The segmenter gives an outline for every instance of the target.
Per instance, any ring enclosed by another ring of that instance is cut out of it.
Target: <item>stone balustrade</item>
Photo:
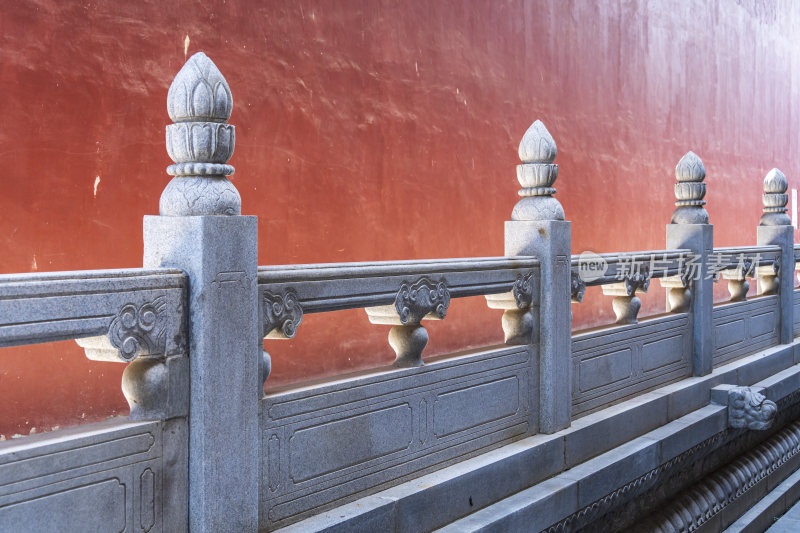
[[[91,359],[127,363],[122,388],[131,407],[130,418],[54,437],[30,438],[17,444],[0,443],[0,464],[14,481],[0,487],[0,528],[32,516],[61,515],[64,530],[88,530],[113,523],[117,529],[161,531],[272,531],[338,507],[525,439],[527,450],[559,443],[554,464],[573,466],[609,450],[604,440],[580,435],[621,431],[615,446],[659,426],[644,424],[640,433],[631,434],[623,416],[598,417],[599,412],[653,390],[679,386],[692,391],[691,409],[672,404],[684,389],[654,396],[641,404],[645,419],[665,424],[708,404],[711,386],[743,386],[764,381],[787,368],[796,332],[800,332],[800,291],[795,291],[793,276],[800,255],[786,211],[788,182],[777,168],[769,172],[763,182],[763,208],[755,246],[716,249],[705,203],[705,165],[690,151],[676,165],[675,210],[667,227],[666,250],[572,255],[570,222],[555,195],[557,143],[538,119],[522,136],[516,172],[520,197],[505,224],[505,257],[305,265],[257,266],[256,217],[241,215],[241,197],[228,178],[236,131],[228,122],[233,106],[232,91],[214,63],[202,53],[192,56],[172,81],[167,98],[170,125],[165,129],[171,179],[160,198],[159,215],[144,218],[144,269],[0,276],[0,347],[75,338]],[[305,314],[363,308],[371,324],[391,326],[387,338],[396,355],[394,365],[263,393],[272,363],[263,339],[289,339],[302,334]],[[482,295],[490,308],[503,310],[501,322],[506,344],[424,360],[428,336],[423,321],[445,319],[452,299]],[[572,333],[570,302],[581,303],[587,286],[599,286],[612,300],[616,324]],[[666,314],[641,318],[639,294],[646,292],[653,277],[667,289]],[[714,305],[713,282],[726,278],[731,301]],[[88,498],[108,502],[91,518],[74,510]],[[768,363],[746,358],[773,347],[778,350]],[[393,526],[404,532],[445,526],[425,515],[431,527]],[[71,452],[77,471],[60,471],[58,465]],[[495,501],[525,488],[512,484],[495,493]],[[578,506],[553,522],[583,519]],[[440,513],[452,521],[474,511],[470,509]],[[758,297],[748,299],[749,279],[758,279]],[[787,406],[792,394],[768,383]],[[57,492],[36,477],[57,476]],[[381,501],[405,502],[407,492]],[[719,370],[744,360],[735,372]],[[470,476],[453,473],[457,486]],[[767,428],[745,423],[736,430]]]
[[[427,333],[421,324],[422,320],[441,320],[445,318],[451,298],[486,295],[490,307],[506,309],[505,301],[511,302],[512,309],[526,311],[534,305],[539,293],[538,278],[538,261],[532,257],[492,258],[299,265],[288,267],[259,267],[258,278],[264,338],[293,338],[304,314],[364,307],[371,323],[393,325],[388,338],[397,355],[395,367],[421,366],[421,352],[427,343]]]

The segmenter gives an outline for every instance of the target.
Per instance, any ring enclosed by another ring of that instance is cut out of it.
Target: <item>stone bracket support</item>
[[[602,287],[604,295],[613,296],[612,305],[617,318],[616,324],[634,324],[638,323],[637,317],[641,306],[641,301],[635,294],[646,293],[649,287],[650,279],[646,272],[627,277],[622,282],[604,285]]]
[[[659,279],[660,285],[667,290],[667,311],[673,313],[690,312],[692,297],[691,287],[691,283],[684,275],[679,276],[671,276]]]
[[[396,355],[394,366],[402,368],[423,366],[422,353],[428,341],[428,331],[420,324],[424,320],[441,320],[445,318],[450,302],[450,293],[444,279],[436,281],[423,277],[412,283],[404,282],[397,293],[394,304],[383,306],[367,307],[365,310],[371,323],[378,324],[392,325],[388,339]]]
[[[747,262],[740,268],[728,269],[721,272],[721,276],[728,281],[728,289],[731,302],[746,301],[750,285],[747,278],[754,275],[752,263]]]
[[[487,307],[494,309],[500,309],[504,310],[502,322],[505,338],[505,343],[511,345],[526,345],[531,343],[532,336],[534,329],[533,324],[534,304],[534,272],[529,272],[523,275],[518,276],[511,291],[505,293],[486,295]]]

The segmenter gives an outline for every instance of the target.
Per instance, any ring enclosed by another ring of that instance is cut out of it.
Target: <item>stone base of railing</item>
[[[281,529],[286,532],[373,530],[401,531],[572,531],[614,519],[617,528],[627,527],[630,516],[621,511],[636,497],[651,506],[661,505],[672,496],[656,490],[660,483],[670,481],[673,492],[692,485],[699,478],[784,430],[800,413],[800,341],[793,344],[768,349],[717,368],[711,375],[686,379],[576,420],[570,428],[551,435],[533,436]],[[779,405],[779,416],[770,432],[730,428],[727,405],[711,404],[711,389],[723,384],[753,386]],[[762,485],[772,487],[781,482],[800,461],[799,448],[763,468],[773,476]],[[725,504],[727,524],[736,520],[746,509],[734,499]],[[650,508],[645,505],[636,508],[637,518],[648,515]],[[746,496],[751,503],[766,493],[760,490]]]

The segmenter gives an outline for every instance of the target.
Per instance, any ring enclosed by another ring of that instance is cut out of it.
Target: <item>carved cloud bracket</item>
[[[450,302],[450,294],[444,279],[437,282],[424,277],[412,283],[404,282],[398,291],[393,305],[370,307],[365,309],[372,324],[405,325],[419,324],[423,320],[441,320],[445,318]]]
[[[534,298],[536,290],[536,280],[534,270],[518,275],[513,285],[512,290],[504,293],[485,295],[488,307],[492,309],[503,309],[502,327],[504,331],[506,344],[519,345],[530,343],[533,329],[533,316]]]
[[[780,264],[776,259],[767,264],[761,265],[756,268],[756,274],[758,279],[759,291],[760,294],[765,295],[774,294],[778,292],[780,283]]]
[[[398,291],[393,305],[369,307],[365,309],[371,323],[393,325],[389,333],[389,343],[397,355],[393,366],[405,368],[422,366],[422,353],[428,341],[427,331],[420,324],[422,320],[440,320],[445,318],[451,298],[444,278],[437,282],[424,277],[412,283],[404,282]]]
[[[304,313],[296,292],[290,288],[280,293],[274,293],[267,290],[262,291],[263,332],[265,338],[290,339],[296,335],[297,329],[302,323]]]
[[[748,387],[729,385],[720,385],[712,389],[711,395],[712,403],[728,406],[728,425],[732,428],[746,428],[752,430],[765,430],[771,427],[777,415],[777,405],[772,401],[767,399],[762,393],[764,389],[759,387]]]
[[[586,289],[586,284],[580,275],[579,271],[575,270],[571,270],[571,301],[574,303],[582,303],[583,301]]]
[[[93,360],[130,362],[139,357],[159,358],[167,356],[167,333],[169,321],[167,296],[161,295],[150,301],[142,303],[125,303],[110,321],[107,335],[103,336],[76,339],[77,343],[84,348],[87,357]]]
[[[747,278],[751,278],[755,276],[755,270],[753,261],[749,259],[746,259],[734,268],[723,270],[714,278],[715,283],[719,279],[719,275],[728,280],[746,280]]]
[[[535,279],[535,275],[534,271],[529,271],[518,275],[512,286],[512,290],[504,293],[484,295],[487,301],[487,306],[492,309],[517,310],[528,310],[534,305]]]
[[[526,274],[518,276],[513,287],[512,292],[518,309],[526,309],[530,308],[533,302],[533,293],[534,289],[533,276],[533,272],[527,272]]]
[[[645,293],[649,290],[650,278],[647,271],[629,274],[620,282],[601,286],[605,295],[615,296],[632,297],[637,293]]]

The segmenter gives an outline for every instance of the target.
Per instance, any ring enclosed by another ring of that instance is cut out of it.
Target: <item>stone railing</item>
[[[705,167],[691,151],[676,166],[676,209],[667,230],[666,250],[572,255],[570,223],[556,198],[556,143],[543,124],[536,120],[521,139],[517,172],[521,196],[505,226],[505,257],[315,265],[257,266],[256,217],[242,216],[240,195],[228,179],[236,132],[228,122],[233,104],[230,88],[212,61],[199,52],[181,69],[169,89],[166,140],[172,178],[160,198],[160,215],[144,218],[144,269],[0,276],[0,346],[76,338],[91,359],[128,361],[122,385],[131,407],[130,419],[0,444],[0,467],[12,474],[0,484],[0,531],[9,525],[59,515],[64,530],[89,530],[102,523],[135,530],[249,531],[272,530],[535,434],[552,434],[569,428],[575,418],[681,379],[709,375],[715,367],[771,346],[791,343],[800,318],[798,291],[793,291],[795,257],[800,256],[786,212],[786,177],[775,169],[764,179],[764,207],[755,247],[715,249],[705,204]],[[372,324],[389,325],[389,342],[397,355],[393,366],[263,392],[272,364],[262,340],[302,336],[304,314],[363,308]],[[428,337],[423,321],[445,319],[451,298],[485,295],[488,307],[503,310],[504,345],[423,359]],[[586,286],[598,286],[612,299],[616,324],[572,333],[570,302],[581,303]],[[639,293],[646,292],[653,277],[667,289],[666,313],[641,319]],[[720,278],[728,279],[731,301],[714,306],[713,283]],[[107,505],[87,519],[75,502],[101,498]],[[758,297],[747,300],[748,278],[758,278]],[[597,455],[605,444],[597,443],[596,449],[581,449],[581,459]],[[65,453],[81,458],[64,471]]]
[[[64,531],[142,530],[179,531],[186,528],[187,417],[189,406],[189,387],[187,277],[181,270],[161,268],[0,275],[0,347],[76,339],[91,360],[128,363],[123,374],[122,390],[130,406],[129,420],[119,419],[0,443],[0,531]],[[42,371],[58,372],[57,367]]]

